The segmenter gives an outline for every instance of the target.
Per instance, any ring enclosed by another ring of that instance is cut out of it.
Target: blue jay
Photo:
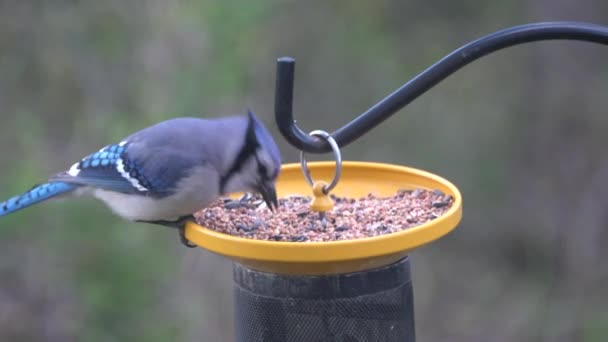
[[[187,221],[195,219],[192,215],[223,195],[234,192],[252,192],[261,194],[268,207],[273,211],[278,205],[275,184],[281,165],[279,150],[270,133],[252,112],[248,110],[248,115],[208,119],[182,117],[161,122],[134,133],[116,144],[108,145],[72,165],[67,171],[61,172],[49,178],[48,182],[35,186],[27,192],[0,203],[0,217],[35,204],[59,196],[89,194],[102,201],[117,215],[132,222],[141,222],[166,226],[178,229],[181,242],[188,247],[195,247],[185,237],[184,228]]]

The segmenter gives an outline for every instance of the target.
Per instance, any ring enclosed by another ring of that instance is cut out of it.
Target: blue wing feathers
[[[120,144],[108,145],[99,151],[84,158],[77,164],[78,174],[74,175],[69,172],[63,172],[51,178],[50,181],[59,181],[95,187],[127,194],[132,194],[155,197],[162,197],[172,194],[178,181],[183,177],[192,165],[185,152],[169,150],[166,146],[152,149],[144,148],[141,143],[135,144],[125,142]]]
[[[123,193],[130,194],[146,194],[147,191],[136,187],[133,184],[125,175],[128,174],[134,179],[141,183],[140,175],[128,171],[128,166],[134,167],[134,162],[129,160],[126,152],[127,148],[127,143],[108,145],[97,152],[89,155],[84,158],[77,164],[78,173],[75,177],[68,172],[63,172],[52,177],[51,180],[90,186]],[[119,161],[123,164],[125,173],[121,174],[116,166]]]
[[[129,194],[157,197],[162,197],[170,195],[174,192],[177,184],[198,162],[186,151],[171,149],[166,146],[147,148],[144,142],[133,144],[129,150],[130,142],[109,145],[96,152],[85,157],[68,171],[50,177],[48,183],[35,186],[23,194],[15,196],[0,204],[0,216],[4,216],[19,210],[60,195],[71,192],[82,186],[89,186]]]
[[[4,216],[24,208],[49,199],[56,196],[70,192],[80,186],[78,185],[61,182],[50,182],[35,186],[25,193],[11,198],[4,202],[0,203],[0,216]]]
[[[78,167],[83,171],[89,169],[94,169],[100,167],[106,167],[115,165],[117,161],[122,155],[124,153],[125,147],[120,145],[113,144],[105,147],[98,152],[92,154],[82,159]]]

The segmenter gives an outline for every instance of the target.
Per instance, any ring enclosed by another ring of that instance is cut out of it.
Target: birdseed
[[[218,232],[238,237],[261,240],[296,242],[322,242],[357,239],[394,233],[417,226],[440,217],[453,205],[453,197],[438,190],[414,189],[416,190],[400,190],[392,197],[379,197],[372,194],[359,198],[338,197],[334,195],[330,195],[334,202],[334,209],[326,212],[316,212],[309,210],[311,197],[301,196],[290,196],[279,199],[279,208],[274,213],[270,211],[260,196],[248,194],[239,199],[222,198],[194,215],[198,224]]]

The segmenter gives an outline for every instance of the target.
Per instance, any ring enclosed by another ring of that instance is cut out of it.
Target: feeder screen
[[[288,276],[256,271],[234,263],[235,318],[236,342],[347,342],[390,341],[415,342],[413,304],[413,291],[410,272],[409,258],[406,258],[383,268],[348,274],[321,276]]]

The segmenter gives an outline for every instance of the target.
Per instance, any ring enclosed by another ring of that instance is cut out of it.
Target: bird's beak
[[[270,210],[273,211],[277,208],[278,208],[278,200],[275,188],[273,184],[268,184],[262,183],[259,187],[259,191],[262,195],[263,199]]]

